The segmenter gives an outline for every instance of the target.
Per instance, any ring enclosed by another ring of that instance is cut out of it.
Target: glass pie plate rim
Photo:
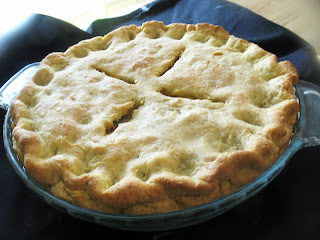
[[[110,227],[127,230],[142,231],[155,231],[175,229],[192,225],[205,221],[217,216],[248,199],[261,190],[266,186],[281,172],[295,152],[304,147],[320,145],[320,124],[316,124],[318,119],[320,119],[320,113],[316,111],[316,107],[320,105],[320,86],[300,80],[295,89],[295,94],[300,105],[300,110],[294,130],[294,134],[286,150],[270,168],[253,181],[230,194],[212,201],[206,204],[172,212],[137,215],[107,213],[76,206],[54,196],[32,178],[26,171],[23,165],[19,160],[12,148],[11,121],[9,110],[9,106],[11,102],[21,89],[24,81],[32,76],[39,67],[39,63],[34,63],[26,66],[6,82],[0,89],[0,106],[7,111],[3,127],[3,138],[5,150],[8,158],[15,171],[27,186],[41,198],[50,205],[66,213],[78,218]]]

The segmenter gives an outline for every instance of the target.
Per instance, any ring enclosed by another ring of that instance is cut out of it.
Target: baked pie
[[[121,27],[104,36],[82,41],[61,53],[52,53],[43,59],[39,69],[12,103],[10,109],[12,120],[14,149],[28,173],[57,197],[79,206],[100,211],[114,213],[143,214],[174,211],[203,204],[233,192],[256,178],[272,165],[284,151],[291,137],[299,107],[294,95],[293,85],[298,82],[298,73],[289,61],[278,62],[277,57],[256,45],[231,35],[221,27],[203,23],[194,25],[178,23],[165,25],[161,22],[151,21],[139,27],[134,25]]]

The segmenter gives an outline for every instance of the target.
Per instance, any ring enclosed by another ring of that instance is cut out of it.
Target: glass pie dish
[[[5,118],[3,129],[3,140],[7,156],[15,171],[28,187],[46,202],[56,208],[73,216],[84,220],[114,228],[139,231],[147,231],[166,230],[179,228],[199,223],[217,216],[246,200],[258,192],[270,183],[282,170],[297,151],[305,147],[320,145],[320,87],[302,80],[295,86],[295,93],[300,105],[300,109],[294,129],[294,134],[286,150],[272,166],[255,180],[236,191],[230,194],[203,205],[172,212],[140,215],[118,214],[113,214],[87,209],[73,205],[52,195],[28,174],[12,148],[12,136],[11,121],[9,109],[10,103],[16,96],[23,86],[26,79],[30,78],[39,69],[39,63],[34,63],[25,67],[16,74],[3,85],[0,90],[0,107],[7,111]]]

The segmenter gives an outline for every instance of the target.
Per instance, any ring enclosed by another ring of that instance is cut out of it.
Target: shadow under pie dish
[[[27,173],[53,195],[72,204],[99,212],[127,216],[151,215],[155,213],[187,211],[201,205],[206,206],[216,199],[224,199],[261,177],[276,161],[285,150],[293,133],[293,127],[296,121],[299,105],[294,95],[293,85],[298,82],[298,75],[292,64],[286,61],[279,63],[275,55],[265,51],[256,45],[230,35],[221,27],[208,24],[189,25],[185,24],[173,24],[166,26],[162,22],[151,21],[139,27],[133,25],[120,28],[104,36],[80,42],[63,53],[52,53],[41,62],[40,67],[9,107],[12,120],[13,147]]]

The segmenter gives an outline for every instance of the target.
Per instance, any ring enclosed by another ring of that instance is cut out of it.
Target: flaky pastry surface
[[[254,44],[230,35],[221,27],[208,24],[187,25],[178,23],[165,26],[162,22],[150,21],[139,27],[134,25],[122,27],[104,36],[83,41],[71,47],[65,53],[52,53],[43,60],[38,71],[10,106],[15,150],[28,172],[54,195],[76,205],[105,212],[139,214],[173,211],[205,203],[230,193],[253,180],[273,164],[285,149],[291,137],[299,106],[293,94],[293,86],[299,80],[296,70],[289,61],[278,62],[277,57]]]

